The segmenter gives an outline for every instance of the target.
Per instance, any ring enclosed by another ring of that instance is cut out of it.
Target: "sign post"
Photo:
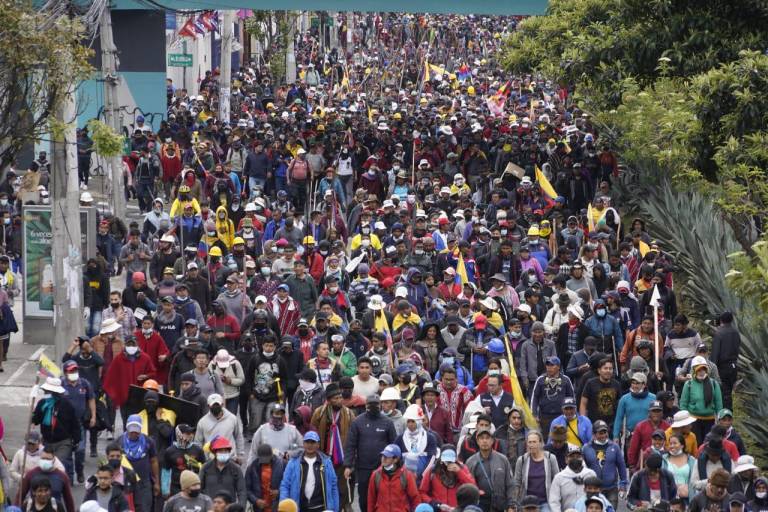
[[[193,63],[193,56],[190,54],[168,54],[168,66],[173,67],[192,67]]]

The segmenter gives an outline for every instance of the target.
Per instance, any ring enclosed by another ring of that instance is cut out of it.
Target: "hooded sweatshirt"
[[[222,241],[228,250],[231,250],[235,235],[235,230],[234,223],[229,219],[226,207],[222,206],[219,206],[216,211],[215,220],[216,230],[218,239]]]
[[[567,467],[560,472],[553,478],[551,487],[549,489],[548,502],[551,512],[562,512],[565,510],[573,508],[577,500],[585,494],[583,482],[578,484],[573,479],[577,477],[581,478],[580,482],[591,476],[596,477],[595,472],[584,465],[578,473]]]

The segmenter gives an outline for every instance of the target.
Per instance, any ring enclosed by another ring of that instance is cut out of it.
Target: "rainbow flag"
[[[550,199],[554,200],[558,195],[554,188],[544,174],[536,164],[535,169],[535,173],[536,179],[541,189]]]

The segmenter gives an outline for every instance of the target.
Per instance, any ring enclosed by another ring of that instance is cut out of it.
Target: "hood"
[[[301,416],[303,420],[303,425],[310,426],[311,422],[312,411],[308,405],[302,405],[294,411]],[[315,388],[318,389],[320,388]]]
[[[223,212],[224,214],[224,218],[223,222],[225,222],[229,219],[227,210],[225,206],[221,205],[216,210],[216,216],[215,214],[216,223],[222,222],[222,221],[219,217],[220,213]]]
[[[165,203],[162,198],[156,197],[153,202],[160,202],[163,208],[165,207]]]
[[[406,282],[412,285],[411,281],[413,276],[418,275],[422,275],[422,274],[421,270],[415,267],[412,267],[408,269],[406,276]]]

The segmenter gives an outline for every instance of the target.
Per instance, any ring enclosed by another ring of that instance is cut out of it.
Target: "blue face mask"
[[[607,311],[604,309],[597,309],[595,314],[599,317],[601,318],[606,316]]]

